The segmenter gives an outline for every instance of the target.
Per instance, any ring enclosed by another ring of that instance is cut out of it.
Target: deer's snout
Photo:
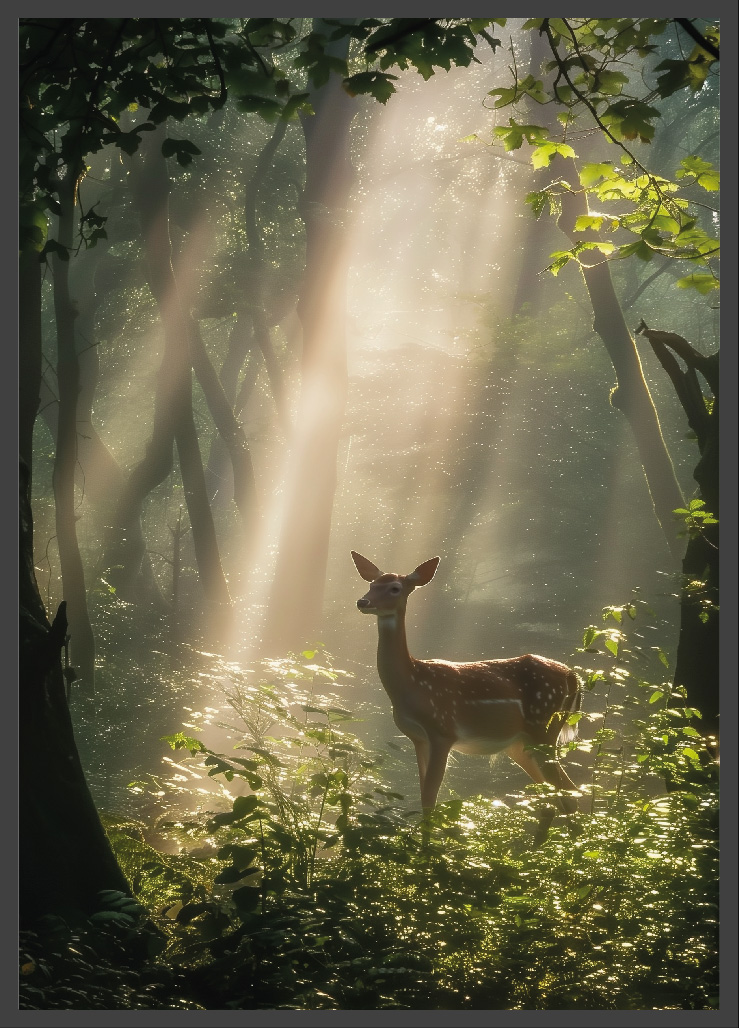
[[[362,610],[370,606],[370,600],[366,597],[362,597],[357,602],[357,607]]]

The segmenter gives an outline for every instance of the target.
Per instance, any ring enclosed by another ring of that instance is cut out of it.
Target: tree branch
[[[708,53],[717,60],[720,60],[719,49],[695,28],[690,19],[680,18],[676,18],[675,21],[692,39]]]

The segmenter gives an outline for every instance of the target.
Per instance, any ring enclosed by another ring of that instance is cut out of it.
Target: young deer
[[[441,660],[420,660],[411,656],[406,643],[405,618],[407,599],[415,588],[430,583],[440,562],[437,556],[421,564],[410,575],[384,574],[370,561],[353,550],[352,557],[361,577],[372,584],[367,594],[356,602],[361,613],[376,615],[379,635],[377,664],[380,680],[391,701],[395,724],[414,743],[419,771],[422,807],[427,811],[435,806],[450,750],[487,755],[504,751],[537,783],[548,782],[560,791],[578,791],[557,760],[556,743],[576,734],[566,723],[568,714],[580,708],[581,690],[577,674],[565,665],[543,657],[529,654],[513,658],[460,663]],[[558,802],[567,814],[578,807],[574,796],[564,795]],[[547,745],[550,755],[543,759],[526,746]]]

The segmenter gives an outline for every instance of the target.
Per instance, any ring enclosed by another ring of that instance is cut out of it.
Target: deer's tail
[[[573,725],[567,723],[567,718],[570,714],[580,712],[582,702],[582,682],[576,673],[570,670],[567,676],[567,691],[562,710],[562,726],[558,738],[558,744],[562,745],[576,740],[578,736],[578,727],[577,723]]]

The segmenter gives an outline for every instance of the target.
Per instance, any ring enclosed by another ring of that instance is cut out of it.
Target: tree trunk
[[[258,516],[254,471],[244,429],[234,413],[233,407],[214,369],[201,336],[199,326],[195,319],[190,319],[188,327],[191,333],[193,366],[218,432],[230,456],[233,474],[233,495],[234,501],[242,516],[245,533],[249,538],[255,532]]]
[[[48,621],[35,580],[33,554],[33,527],[29,493],[29,469],[20,461],[20,550],[19,583],[20,613],[19,680],[19,916],[21,927],[31,925],[35,919],[47,914],[69,915],[78,912],[88,914],[97,908],[96,894],[105,888],[130,894],[130,889],[112,851],[94,805],[78,755],[66,698],[60,654],[67,630],[64,602],[51,626]]]
[[[21,252],[19,262],[19,451],[29,470],[29,478],[32,472],[33,452],[33,433],[35,421],[39,408],[42,371],[41,286],[41,264],[37,250]]]
[[[101,262],[107,259],[101,244],[77,256],[70,270],[71,285],[78,311],[75,327],[76,347],[80,371],[77,422],[78,426],[78,458],[86,498],[95,506],[105,505],[119,495],[125,480],[123,471],[100,437],[93,423],[92,409],[99,377],[99,353],[95,337],[95,317],[101,298],[96,286],[96,274]]]
[[[306,183],[300,206],[306,229],[306,266],[297,310],[303,329],[302,379],[299,414],[292,445],[291,466],[285,492],[285,506],[274,580],[269,599],[263,650],[274,655],[316,641],[321,621],[332,511],[337,479],[336,461],[347,392],[347,375],[345,329],[348,258],[347,206],[354,175],[350,157],[349,127],[357,106],[343,89],[340,76],[332,72],[327,83],[311,93],[314,116],[301,116],[306,142]],[[347,39],[326,46],[335,56],[346,57],[348,43]],[[316,18],[313,31],[322,32],[324,24]]]
[[[79,387],[79,366],[75,341],[75,318],[77,313],[69,294],[69,260],[63,260],[56,253],[53,258],[54,282],[54,301],[57,341],[57,377],[59,396],[57,439],[53,475],[56,531],[62,577],[63,594],[66,601],[71,643],[72,661],[76,668],[79,680],[86,691],[94,692],[95,643],[88,612],[84,571],[76,533],[75,472],[77,461],[77,410]],[[71,167],[58,189],[61,207],[58,241],[70,251],[73,241],[76,177]]]
[[[248,281],[248,306],[252,321],[254,339],[262,354],[280,425],[287,438],[290,431],[290,420],[282,373],[272,345],[269,322],[265,306],[265,244],[258,226],[257,209],[258,192],[266,177],[276,152],[286,132],[287,122],[278,120],[275,130],[260,154],[253,173],[246,185],[244,206],[246,231],[249,250]]]
[[[240,371],[250,347],[257,346],[263,358],[280,425],[285,434],[289,435],[289,415],[282,373],[272,345],[270,325],[265,306],[265,244],[258,226],[257,205],[259,191],[266,178],[287,128],[287,121],[278,121],[272,134],[260,153],[253,171],[246,184],[244,202],[244,221],[248,245],[248,262],[244,287],[245,301],[239,308],[236,321],[229,340],[229,349],[219,376],[225,393],[233,408],[236,398],[236,387]],[[230,491],[231,484],[225,461],[226,444],[220,432],[212,444],[207,468],[209,492],[213,495]],[[251,354],[255,364],[246,375],[247,386],[256,376],[256,354]],[[233,482],[234,500],[239,483]],[[250,388],[242,398],[242,410]],[[241,413],[234,408],[234,415]]]
[[[682,494],[666,444],[633,338],[629,332],[613,284],[608,263],[599,256],[587,267],[587,255],[582,255],[582,271],[594,312],[593,328],[603,341],[616,373],[617,383],[610,396],[611,404],[625,415],[631,428],[652,500],[653,508],[673,557],[680,560],[684,552],[684,544],[680,538],[672,511],[683,504]],[[559,226],[574,244],[584,233],[575,233],[574,226],[578,216],[588,214],[588,200],[581,188],[574,162],[563,160],[561,166],[570,169],[562,177],[570,182],[573,191],[563,193]],[[552,56],[544,35],[532,39],[531,70],[535,77],[541,76],[542,63]],[[543,122],[554,134],[556,106],[543,107]]]
[[[219,373],[219,379],[225,396],[236,417],[239,413],[235,408],[239,376],[252,342],[251,322],[248,317],[239,313],[230,331],[228,349]],[[206,470],[206,483],[210,499],[212,504],[224,505],[233,498],[233,470],[230,466],[228,450],[220,433],[216,433],[212,440]]]
[[[178,398],[179,412],[175,435],[186,503],[192,531],[195,554],[200,580],[206,600],[210,603],[230,609],[231,600],[222,567],[212,514],[205,485],[205,479],[198,439],[193,417],[191,387],[188,382],[188,391]]]
[[[718,736],[720,696],[719,637],[719,575],[720,569],[719,524],[709,524],[690,538],[683,562],[684,583],[681,598],[681,616],[674,684],[685,687],[689,705],[700,710],[703,716],[701,728],[704,734]],[[670,378],[696,438],[701,455],[694,474],[706,510],[718,517],[719,499],[719,354],[705,356],[696,351],[687,340],[673,333],[650,329],[642,322],[639,331],[647,337],[657,357]],[[708,411],[697,376],[697,371],[704,377],[714,397],[712,408]],[[677,354],[687,364],[684,371],[673,354]]]
[[[201,584],[207,601],[230,607],[230,596],[221,564],[193,417],[191,354],[188,319],[179,295],[172,266],[172,250],[169,232],[169,179],[161,148],[166,129],[161,126],[142,140],[140,156],[132,162],[131,181],[139,212],[146,255],[148,283],[159,308],[165,336],[164,354],[157,378],[153,431],[143,459],[131,474],[119,504],[114,527],[111,578],[124,596],[131,593],[140,569],[145,547],[143,538],[135,533],[146,496],[172,472],[174,441],[177,445]]]
[[[659,419],[643,371],[636,345],[626,325],[621,307],[615,292],[607,261],[600,258],[597,263],[587,266],[584,257],[582,271],[594,312],[593,328],[603,341],[616,373],[617,383],[611,394],[611,404],[625,415],[631,428],[645,475],[655,511],[673,557],[680,559],[684,553],[684,543],[678,535],[679,528],[672,513],[674,509],[683,506],[683,497],[661,430]],[[563,193],[560,226],[573,243],[583,234],[574,231],[576,217],[589,214],[586,193],[579,192]]]

